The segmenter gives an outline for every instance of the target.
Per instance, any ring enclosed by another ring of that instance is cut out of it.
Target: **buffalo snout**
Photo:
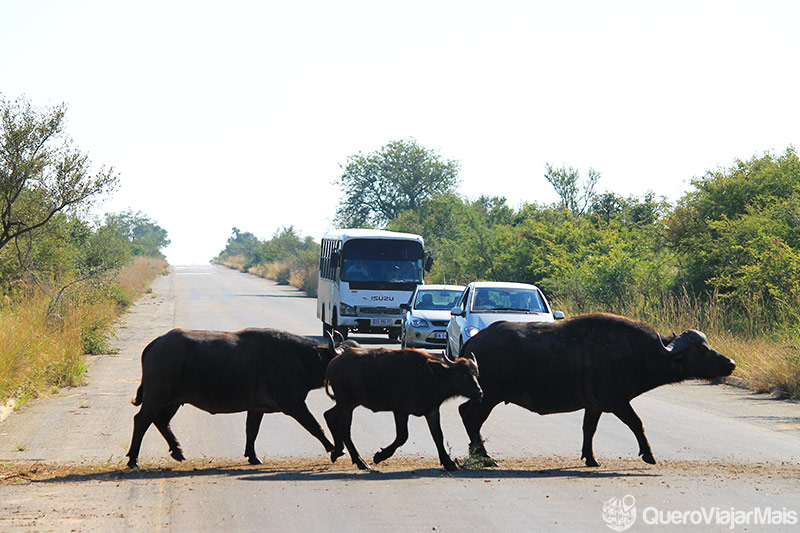
[[[483,395],[483,391],[478,383],[474,380],[474,386],[470,388],[467,394],[463,394],[468,398],[473,399],[481,399]]]

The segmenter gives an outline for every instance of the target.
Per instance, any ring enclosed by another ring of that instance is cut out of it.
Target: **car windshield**
[[[449,310],[456,305],[458,299],[463,292],[459,290],[442,290],[427,289],[418,291],[413,305],[414,309],[423,310]]]
[[[533,289],[519,288],[499,288],[492,287],[488,288],[476,288],[472,303],[472,311],[477,312],[496,312],[500,311],[523,312],[546,312],[545,304],[537,291]]]

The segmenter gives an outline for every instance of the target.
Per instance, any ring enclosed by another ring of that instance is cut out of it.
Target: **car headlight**
[[[470,327],[465,328],[463,332],[464,332],[464,337],[468,339],[472,337],[478,333],[480,331],[479,328],[472,326],[468,326]]]
[[[426,320],[419,318],[413,318],[410,322],[411,327],[418,328],[425,328],[429,327],[428,323]]]
[[[344,303],[340,303],[340,312],[342,316],[356,316],[356,308],[353,306]]]

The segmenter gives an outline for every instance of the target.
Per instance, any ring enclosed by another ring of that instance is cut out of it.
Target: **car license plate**
[[[445,340],[446,338],[446,332],[434,332],[431,336],[432,339],[437,340]]]

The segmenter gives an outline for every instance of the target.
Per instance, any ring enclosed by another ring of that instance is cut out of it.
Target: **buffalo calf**
[[[375,465],[389,458],[408,438],[408,415],[425,416],[439,455],[440,462],[448,471],[457,470],[456,465],[445,450],[439,410],[441,402],[458,395],[479,399],[482,393],[478,380],[478,369],[474,361],[461,357],[454,361],[440,358],[420,350],[409,349],[399,350],[350,348],[332,360],[327,369],[326,390],[337,404],[323,415],[334,438],[334,449],[331,453],[331,460],[335,462],[346,446],[354,464],[361,469],[369,469],[354,446],[351,436],[352,412],[358,406],[364,406],[375,412],[392,410],[395,419],[396,437],[392,443],[375,454],[373,458]]]

